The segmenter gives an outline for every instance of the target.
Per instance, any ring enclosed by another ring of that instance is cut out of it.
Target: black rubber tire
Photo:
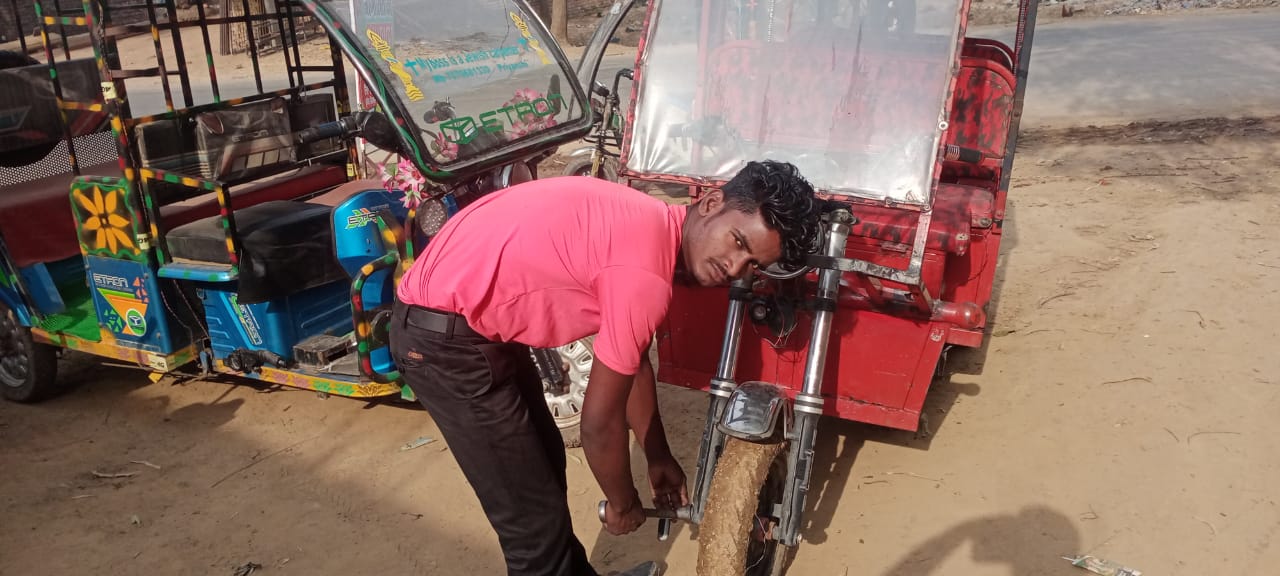
[[[591,156],[584,156],[571,159],[566,165],[562,171],[562,175],[569,176],[590,176],[592,161]],[[600,170],[602,174],[602,179],[614,182],[618,182],[617,168],[613,159],[607,158],[602,161]]]
[[[0,391],[7,400],[22,403],[33,403],[56,395],[59,391],[57,384],[57,348],[46,344],[37,343],[33,340],[30,328],[20,324],[14,311],[5,304],[0,303]]]
[[[724,450],[716,464],[698,537],[699,545],[697,572],[698,576],[781,576],[789,565],[795,550],[769,538],[760,543],[761,550],[748,559],[748,548],[766,490],[780,499],[786,468],[786,453],[782,442],[755,443],[731,437],[726,440]]]
[[[0,166],[12,168],[20,167],[43,160],[58,144],[54,142],[10,151],[0,154]],[[19,52],[0,50],[0,70],[38,64],[41,62],[25,54]]]

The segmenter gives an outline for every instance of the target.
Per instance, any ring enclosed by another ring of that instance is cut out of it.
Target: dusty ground
[[[1030,132],[1017,162],[994,325],[985,350],[953,352],[929,395],[929,437],[834,421],[824,422],[808,527],[792,573],[824,575],[1077,575],[1059,556],[1086,552],[1126,563],[1149,574],[1264,574],[1280,562],[1278,443],[1273,427],[1280,360],[1273,352],[1280,317],[1277,178],[1280,174],[1280,120],[1206,121]],[[74,392],[38,406],[0,406],[0,574],[228,574],[250,561],[264,566],[262,574],[501,574],[497,543],[443,441],[401,452],[402,444],[439,433],[422,410],[212,381],[152,384],[140,373],[79,360],[62,364]],[[667,562],[671,574],[691,574],[697,543],[683,527],[665,544],[652,539],[653,525],[622,539],[606,535],[592,516],[600,493],[576,449],[569,460],[570,492],[578,532],[598,566],[615,570],[650,557]],[[706,395],[663,386],[660,399],[672,444],[691,475]],[[114,480],[94,474],[134,473]]]

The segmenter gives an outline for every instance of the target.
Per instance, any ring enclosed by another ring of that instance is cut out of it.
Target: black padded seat
[[[234,215],[240,251],[238,302],[249,304],[275,300],[311,288],[348,278],[334,255],[331,221],[331,207],[294,201],[270,201],[235,211]],[[165,234],[172,259],[221,264],[230,264],[224,233],[217,215],[180,226]]]

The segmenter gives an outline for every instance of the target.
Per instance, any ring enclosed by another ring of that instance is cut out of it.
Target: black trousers
[[[390,333],[392,355],[408,385],[437,424],[499,538],[510,576],[598,576],[588,561],[586,551],[573,532],[567,500],[566,455],[561,436],[546,405],[542,383],[526,345],[493,342],[471,332],[463,318],[457,317],[453,335],[422,319],[422,309],[395,302]]]

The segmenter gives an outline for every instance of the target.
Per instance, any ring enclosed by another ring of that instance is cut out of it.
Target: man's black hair
[[[761,212],[768,227],[780,233],[782,248],[781,264],[796,267],[803,264],[807,255],[816,248],[820,227],[819,218],[822,204],[818,200],[810,183],[801,176],[797,168],[790,163],[773,161],[751,161],[722,188],[726,206],[750,214]]]

